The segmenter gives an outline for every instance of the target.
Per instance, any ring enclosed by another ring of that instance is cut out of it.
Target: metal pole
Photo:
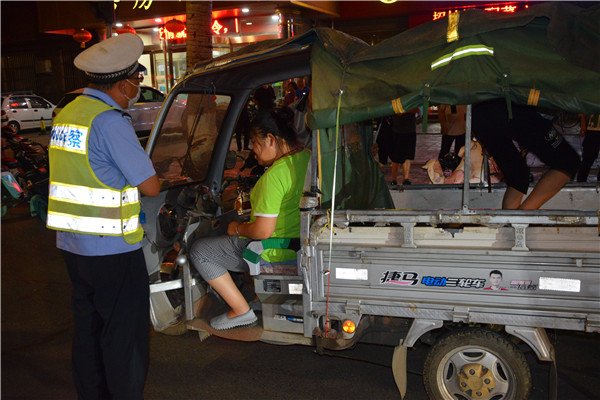
[[[167,45],[167,38],[163,39],[163,46],[164,65],[164,69],[165,85],[166,89],[165,92],[169,92],[168,66]]]
[[[472,109],[472,105],[468,104],[466,112],[466,122],[465,143],[464,166],[464,176],[463,191],[462,208],[463,212],[467,212],[469,208],[470,171],[470,155],[471,143]]]

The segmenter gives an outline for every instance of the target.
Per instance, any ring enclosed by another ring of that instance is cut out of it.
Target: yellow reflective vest
[[[101,101],[84,96],[79,96],[62,110],[54,119],[49,149],[50,171],[50,178],[47,227],[51,229],[86,234],[116,236],[123,236],[127,243],[138,243],[143,238],[143,229],[139,221],[140,206],[138,189],[127,186],[121,190],[107,186],[98,179],[90,166],[88,156],[88,141],[92,122],[97,115],[110,109],[119,110]]]

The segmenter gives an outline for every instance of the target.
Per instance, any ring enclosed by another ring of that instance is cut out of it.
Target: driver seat
[[[300,250],[300,238],[268,238],[270,239],[258,240],[250,242],[242,254],[243,257],[249,267],[250,275],[254,276],[262,274],[273,275],[277,275],[298,276],[298,266],[297,259],[281,262],[272,263],[268,262],[262,258],[262,253],[268,249],[290,249],[296,251]]]

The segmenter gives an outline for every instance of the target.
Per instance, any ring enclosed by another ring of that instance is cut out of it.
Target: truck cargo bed
[[[566,329],[593,332],[600,332],[600,238],[598,234],[598,218],[595,212],[560,211],[511,212],[499,210],[481,210],[469,212],[439,211],[343,211],[335,217],[334,236],[330,250],[327,217],[322,217],[310,231],[316,247],[314,263],[316,273],[311,277],[316,286],[315,307],[321,308],[329,295],[329,312],[344,312],[349,302],[357,304],[361,314],[367,314],[472,323],[482,323]],[[493,291],[489,275],[493,272],[501,274],[501,282]],[[323,272],[331,270],[331,279]]]

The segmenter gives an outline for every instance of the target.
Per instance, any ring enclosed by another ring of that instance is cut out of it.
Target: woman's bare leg
[[[227,314],[229,318],[233,318],[248,312],[250,308],[247,302],[232,280],[231,276],[228,271],[227,273],[213,280],[208,280],[207,283],[216,290],[219,294],[231,308]]]
[[[518,209],[524,209],[533,210],[538,209],[560,191],[569,180],[570,176],[562,171],[550,169],[544,174],[535,186],[531,193],[523,202]]]
[[[518,209],[521,204],[522,199],[524,194],[515,189],[511,187],[507,187],[503,198],[502,205],[502,209]]]
[[[391,164],[391,169],[392,181],[396,181],[399,170],[400,164],[393,162]]]
[[[405,161],[402,165],[403,169],[403,179],[404,181],[409,179],[410,173],[411,160],[406,160]]]

